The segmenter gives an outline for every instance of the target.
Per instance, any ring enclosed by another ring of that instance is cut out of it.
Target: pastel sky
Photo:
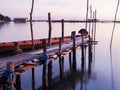
[[[52,16],[53,19],[85,19],[86,9],[86,4],[87,0],[35,0],[33,16],[34,19],[47,19],[48,12],[50,12]],[[4,15],[10,16],[11,18],[20,17],[25,17],[29,18],[29,16],[31,5],[31,1],[33,0],[0,0],[0,13]],[[89,0],[89,1],[93,8],[93,10],[97,9],[97,18],[100,19],[111,19],[113,20],[116,7],[117,4],[117,0]]]

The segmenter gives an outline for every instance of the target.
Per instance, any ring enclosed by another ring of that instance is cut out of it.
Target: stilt
[[[76,32],[74,30],[72,33],[73,45],[73,71],[76,71],[76,47],[75,38]]]
[[[48,76],[47,78],[48,74],[47,76],[48,72],[48,67],[47,69],[48,64],[47,59],[48,59],[47,52],[47,44],[45,38],[43,41],[43,58],[42,56],[43,62],[43,73],[42,77],[43,85],[43,90],[48,88]]]
[[[59,64],[60,74],[60,78],[61,80],[63,76],[62,69],[62,59],[61,55],[62,45],[62,39],[60,37],[59,42]]]
[[[16,90],[21,90],[21,75],[17,75],[16,78],[16,84],[15,87],[16,85]]]
[[[34,76],[35,72],[34,74],[35,71],[33,67],[31,70],[32,70],[32,90],[35,90],[35,74]]]
[[[48,19],[49,27],[49,31],[48,36],[49,34],[48,39],[48,46],[52,45],[51,44],[51,34],[52,30],[51,19],[51,13],[48,13]]]
[[[51,60],[48,64],[48,88],[51,88],[52,84],[52,62]]]
[[[64,77],[64,55],[62,58],[62,77]]]
[[[62,19],[62,42],[64,42],[64,19]]]
[[[14,67],[14,63],[12,62],[8,62],[6,66],[7,69],[6,70],[4,73],[4,78],[5,76],[7,80],[6,81],[5,89],[3,90],[15,90],[14,83],[15,85],[15,80]]]
[[[71,55],[71,51],[69,54],[69,62],[70,72],[72,70],[72,66]]]

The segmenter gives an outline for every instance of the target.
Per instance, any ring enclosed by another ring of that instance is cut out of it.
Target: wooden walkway
[[[36,59],[40,58],[43,54],[43,49],[38,49],[40,50],[36,50],[28,52],[21,54],[16,55],[4,58],[1,58],[0,61],[0,72],[3,72],[6,68],[6,63],[11,62],[13,62],[15,65],[16,66],[26,63],[27,65],[28,62],[33,60]],[[52,59],[57,57],[58,55],[57,54],[59,50],[59,44],[55,44],[57,45],[52,45],[49,47],[47,47],[47,54],[50,58],[48,59]],[[71,39],[70,41],[62,43],[62,53],[65,54],[67,52],[71,51],[73,46],[73,42]],[[75,42],[76,40],[76,48],[80,46],[82,44],[82,40],[80,38],[76,38]],[[84,40],[85,44],[88,40],[88,38],[85,38]]]

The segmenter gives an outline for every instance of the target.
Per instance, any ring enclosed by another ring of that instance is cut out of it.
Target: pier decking
[[[21,54],[16,55],[4,58],[1,58],[0,61],[0,71],[1,71],[5,70],[6,66],[6,63],[11,62],[12,62],[16,65],[15,66],[21,65],[19,64],[28,63],[26,62],[31,61],[35,59],[40,58],[43,54],[43,49],[38,49],[40,50],[36,50],[28,52]],[[58,54],[57,54],[59,50],[59,44],[55,44],[57,45],[54,45],[47,47],[47,54],[49,57],[49,59],[52,59],[58,56]],[[66,54],[64,53],[71,51],[73,46],[72,40],[62,43],[62,54]],[[77,39],[76,37],[76,48],[77,48],[82,44],[82,40],[78,37]],[[85,44],[87,42],[87,38],[85,38],[84,40]]]
[[[9,69],[13,67],[12,64],[14,64],[14,70],[16,75],[17,75],[16,82],[16,89],[19,90],[17,89],[21,90],[21,86],[20,77],[21,73],[29,69],[33,70],[32,71],[32,90],[35,90],[35,67],[42,65],[43,65],[42,77],[42,87],[45,89],[47,89],[51,84],[48,79],[52,78],[52,62],[53,60],[57,60],[57,58],[59,58],[58,63],[59,61],[60,80],[61,79],[63,78],[64,60],[64,56],[68,54],[69,54],[69,64],[70,70],[75,71],[76,71],[76,64],[77,66],[76,59],[76,49],[80,49],[81,47],[81,54],[82,52],[81,59],[81,67],[85,66],[84,65],[84,49],[87,45],[88,47],[88,51],[89,53],[88,58],[89,56],[89,61],[87,62],[91,63],[92,61],[92,46],[90,46],[94,43],[95,44],[98,42],[93,41],[89,35],[85,35],[81,37],[82,36],[77,37],[75,34],[75,32],[72,32],[71,35],[72,35],[70,40],[64,41],[62,41],[62,38],[58,38],[58,44],[50,45],[49,45],[47,40],[45,39],[42,40],[42,48],[40,49],[27,52],[20,54],[15,55],[3,58],[0,59],[0,78],[2,78],[2,74],[7,70],[13,70],[13,69]]]

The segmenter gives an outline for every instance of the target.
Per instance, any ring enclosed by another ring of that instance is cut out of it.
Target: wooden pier
[[[20,54],[15,55],[13,56],[2,58],[0,60],[0,73],[2,78],[2,75],[5,71],[7,69],[6,66],[9,62],[11,62],[13,63],[15,68],[14,69],[15,73],[17,76],[16,80],[14,81],[18,82],[16,84],[18,89],[16,90],[22,90],[20,89],[21,85],[20,78],[20,74],[24,71],[29,70],[27,69],[32,69],[32,86],[33,90],[35,90],[35,85],[34,81],[35,77],[34,72],[34,68],[38,66],[43,65],[43,71],[40,71],[44,74],[42,76],[43,88],[46,89],[47,89],[51,83],[49,82],[51,77],[50,73],[51,73],[52,64],[52,60],[59,58],[59,64],[60,74],[60,78],[64,77],[63,76],[63,74],[64,64],[63,66],[64,60],[64,55],[69,54],[69,58],[70,70],[74,71],[72,72],[76,71],[76,49],[78,49],[82,48],[82,51],[84,51],[83,49],[84,47],[82,46],[86,46],[89,45],[89,57],[91,57],[91,50],[92,50],[90,45],[93,43],[97,43],[96,42],[92,42],[89,35],[82,36],[82,38],[80,37],[76,37],[76,35],[75,31],[71,33],[71,40],[65,41],[63,43],[63,39],[61,38],[59,38],[59,43],[54,45],[51,45],[47,46],[48,44],[46,39],[44,39],[42,40],[43,48],[41,49],[35,50],[28,52]],[[81,53],[83,53],[82,60],[82,66],[84,66],[84,52]],[[72,55],[73,59],[71,59],[71,54],[74,54]],[[91,63],[90,61],[89,63]],[[48,76],[50,77],[47,77]]]

